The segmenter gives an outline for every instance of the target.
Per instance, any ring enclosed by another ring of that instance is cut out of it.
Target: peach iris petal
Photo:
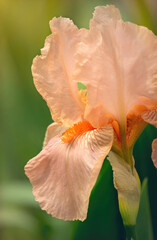
[[[81,39],[83,32],[77,28],[70,19],[63,18],[59,18],[55,18],[50,22],[50,26],[53,33],[46,39],[44,48],[41,51],[41,56],[38,56],[34,59],[32,67],[32,71],[36,88],[46,101],[51,111],[53,120],[61,123],[65,125],[69,125],[82,120],[83,108],[81,104],[78,99],[78,90],[77,83],[73,81],[72,76],[74,68],[74,54],[77,44]]]
[[[113,132],[112,127],[108,126],[108,127],[90,131],[78,136],[70,143],[63,143],[59,136],[52,138],[47,145],[38,155],[28,162],[25,168],[26,175],[28,176],[33,186],[33,193],[36,199],[40,204],[41,208],[47,211],[47,212],[55,217],[67,220],[71,220],[78,219],[83,220],[86,218],[90,193],[95,183],[104,159],[110,150],[112,145],[113,137]]]
[[[152,159],[155,167],[157,168],[157,139],[154,139],[152,145]]]
[[[113,6],[108,6],[104,7],[97,7],[94,13],[93,19],[91,20],[89,33],[88,31],[85,37],[79,45],[78,51],[76,55],[76,64],[75,79],[87,86],[87,102],[88,102],[85,114],[87,120],[91,120],[90,113],[93,108],[97,108],[97,106],[102,106],[102,111],[110,112],[120,122],[121,118],[126,116],[132,106],[135,105],[138,100],[139,96],[143,96],[157,100],[157,38],[149,29],[127,22],[123,22],[120,18],[119,11]],[[98,125],[97,118],[94,125]]]

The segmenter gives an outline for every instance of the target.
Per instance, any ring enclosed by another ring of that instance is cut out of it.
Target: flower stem
[[[126,236],[126,240],[137,240],[135,228],[135,224],[134,226],[129,225],[131,226],[126,226],[125,224]]]

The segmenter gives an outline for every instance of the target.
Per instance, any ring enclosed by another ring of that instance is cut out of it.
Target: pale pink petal
[[[139,96],[143,96],[157,100],[157,38],[149,29],[127,22],[123,22],[120,18],[119,11],[112,6],[108,6],[106,7],[100,7],[96,8],[93,18],[90,24],[90,31],[86,33],[86,36],[80,44],[76,56],[76,62],[75,79],[87,86],[87,99],[86,118],[88,121],[88,117],[93,108],[97,108],[97,106],[102,106],[103,111],[110,112],[119,121],[126,116],[132,106],[136,104]],[[95,122],[95,126],[99,123]]]
[[[41,56],[38,56],[34,59],[32,67],[32,71],[36,88],[46,101],[49,107],[52,114],[52,118],[57,122],[59,122],[65,125],[69,125],[82,120],[83,108],[78,99],[78,88],[76,82],[72,81],[72,76],[74,68],[74,54],[76,49],[76,45],[81,38],[82,31],[77,28],[70,19],[63,18],[54,18],[50,23],[52,34],[46,39],[44,48],[41,51]]]
[[[152,156],[151,156],[155,167],[157,168],[157,139],[154,139],[152,145]]]
[[[51,139],[52,138],[56,136],[61,134],[66,131],[66,128],[59,124],[55,122],[51,124],[47,127],[47,128],[44,141],[43,146],[44,147],[46,146]]]
[[[157,126],[157,109],[155,109],[153,110],[144,112],[142,115],[143,120],[148,123],[154,125],[156,128]]]
[[[113,131],[111,126],[108,127],[90,131],[78,136],[70,143],[64,143],[59,136],[57,136],[50,140],[46,147],[38,155],[28,162],[25,168],[26,175],[28,176],[33,186],[33,193],[36,199],[40,204],[41,208],[45,210],[50,214],[55,217],[66,220],[70,220],[79,219],[83,221],[86,217],[87,213],[89,199],[91,191],[95,183],[104,159],[110,150],[112,145],[113,137]]]

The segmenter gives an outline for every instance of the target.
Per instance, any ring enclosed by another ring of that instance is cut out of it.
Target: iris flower
[[[134,166],[133,147],[137,139],[145,127],[149,123],[157,127],[157,37],[147,28],[128,22],[123,22],[119,10],[112,6],[96,7],[88,29],[78,29],[70,19],[61,17],[51,19],[50,26],[52,34],[46,38],[44,47],[41,51],[41,56],[36,56],[33,62],[32,70],[35,86],[47,103],[54,121],[47,129],[42,151],[27,163],[25,171],[33,186],[33,193],[41,208],[54,217],[66,220],[73,220],[78,219],[83,221],[87,216],[89,200],[92,189],[95,184],[104,160],[107,155],[113,170],[114,184],[118,192],[119,208],[125,225],[135,225],[139,205],[140,193],[140,182]],[[153,143],[152,159],[157,168],[157,138]],[[79,90],[80,85],[87,88]]]

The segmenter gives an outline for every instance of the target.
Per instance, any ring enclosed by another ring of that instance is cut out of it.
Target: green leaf
[[[137,218],[136,229],[137,240],[141,240],[145,239],[152,240],[154,239],[153,236],[152,224],[151,220],[150,207],[149,203],[148,188],[148,180],[146,179],[145,178],[142,184],[141,194],[139,210]]]

